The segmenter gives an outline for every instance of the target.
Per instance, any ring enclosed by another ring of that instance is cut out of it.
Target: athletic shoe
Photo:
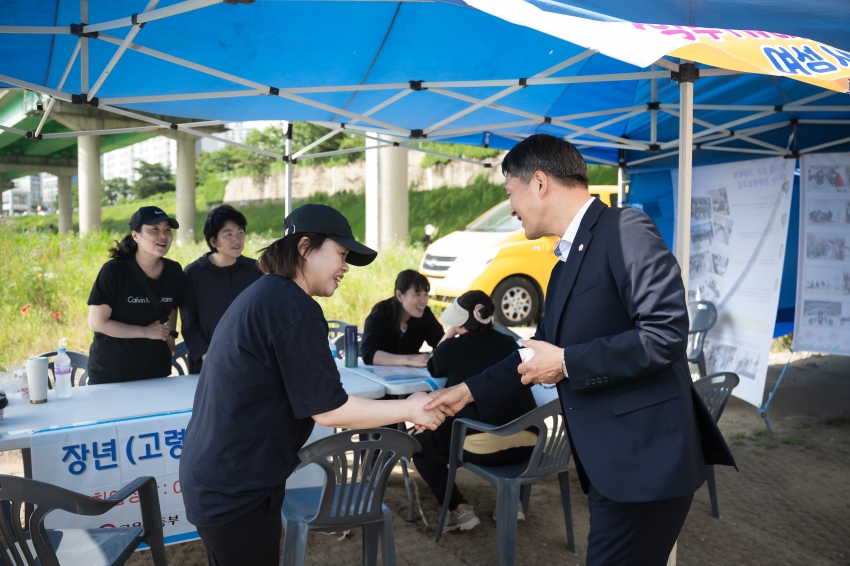
[[[476,515],[472,506],[467,504],[460,513],[453,511],[447,516],[443,532],[444,533],[456,530],[466,531],[472,529],[480,524],[480,520]]]

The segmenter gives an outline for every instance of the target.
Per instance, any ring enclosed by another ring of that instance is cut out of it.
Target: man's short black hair
[[[568,187],[579,185],[584,188],[588,187],[588,176],[586,163],[577,149],[569,142],[560,138],[546,134],[535,134],[520,142],[509,151],[502,163],[502,171],[505,176],[517,177],[525,183],[529,183],[535,171],[541,171]]]
[[[216,238],[228,220],[231,220],[244,230],[247,228],[247,220],[243,214],[228,204],[223,204],[210,211],[204,225],[203,229],[205,240],[211,250],[214,254],[216,250],[209,241],[213,238]]]

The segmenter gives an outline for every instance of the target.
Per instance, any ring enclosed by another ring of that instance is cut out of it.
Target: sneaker
[[[521,506],[520,508],[519,506],[517,513],[517,520],[519,521],[523,521],[525,520],[525,516]],[[494,521],[497,521],[497,514],[495,510],[492,517]]]
[[[466,531],[472,529],[480,524],[480,520],[476,515],[472,506],[467,504],[460,513],[453,511],[447,516],[443,532],[444,533],[456,530]]]

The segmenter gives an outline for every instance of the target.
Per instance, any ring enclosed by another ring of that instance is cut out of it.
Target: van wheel
[[[496,321],[507,326],[520,326],[530,324],[538,312],[539,306],[539,296],[533,283],[524,278],[515,276],[506,279],[499,284],[494,291],[492,299],[496,307],[495,315]]]

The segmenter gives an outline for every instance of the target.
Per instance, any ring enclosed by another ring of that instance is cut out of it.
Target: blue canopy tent
[[[32,90],[52,99],[92,106],[146,122],[134,131],[172,128],[211,138],[196,128],[203,124],[260,119],[308,120],[365,137],[383,136],[373,147],[394,143],[419,151],[415,144],[423,138],[507,149],[531,133],[542,132],[568,137],[590,161],[619,166],[632,174],[631,199],[653,215],[670,243],[674,229],[669,168],[679,167],[688,203],[690,165],[752,158],[759,155],[796,156],[815,151],[841,151],[850,147],[850,105],[841,93],[782,76],[757,75],[698,65],[695,70],[663,55],[640,67],[629,54],[642,46],[616,37],[590,38],[581,46],[511,19],[522,11],[539,10],[552,17],[580,17],[587,27],[597,22],[654,21],[681,33],[700,28],[764,29],[812,39],[832,46],[834,67],[850,67],[846,34],[850,5],[832,0],[801,4],[752,0],[687,2],[667,0],[645,6],[622,0],[507,0],[495,3],[476,1],[270,1],[228,0],[149,0],[5,0],[0,15],[0,86]],[[267,154],[289,161],[319,156],[308,147],[294,154],[289,146]],[[177,125],[145,114],[193,117],[199,122]],[[2,130],[39,139],[63,135],[20,131],[0,123]],[[790,244],[785,284],[794,280]],[[793,295],[784,289],[780,309],[793,305]],[[687,248],[675,250],[679,257],[687,256]],[[686,234],[687,218],[677,228]]]

